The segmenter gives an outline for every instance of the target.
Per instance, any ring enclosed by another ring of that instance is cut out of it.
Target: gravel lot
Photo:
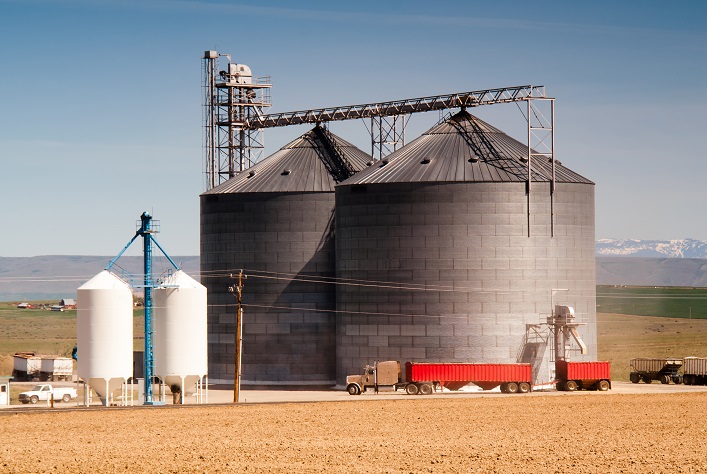
[[[0,472],[291,472],[562,472],[707,472],[706,426],[700,421],[707,410],[707,387],[615,383],[611,392],[537,392],[525,395],[483,394],[447,394],[426,397],[389,394],[350,396],[344,392],[243,391],[244,404],[212,404],[222,397],[232,401],[232,392],[210,390],[210,405],[85,409],[69,403],[57,411],[35,405],[0,411]]]

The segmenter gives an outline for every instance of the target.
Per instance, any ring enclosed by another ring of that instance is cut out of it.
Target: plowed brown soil
[[[703,421],[707,408],[707,392],[646,395],[578,393],[555,396],[504,395],[459,399],[364,400],[337,402],[136,408],[0,414],[0,472],[82,472],[101,473],[128,472],[490,472],[580,473],[591,472],[707,472],[707,425]]]

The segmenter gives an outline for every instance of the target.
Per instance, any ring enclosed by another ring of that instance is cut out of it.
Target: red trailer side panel
[[[459,363],[416,363],[408,362],[405,364],[406,370],[406,381],[411,382],[435,381],[450,382],[531,382],[532,376],[532,369],[530,364],[481,364]]]
[[[580,362],[556,361],[556,378],[560,380],[610,380],[610,363],[602,361]]]

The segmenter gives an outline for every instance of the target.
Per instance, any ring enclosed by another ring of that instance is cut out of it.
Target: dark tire
[[[565,391],[564,382],[557,382],[556,385],[556,390],[559,391]]]
[[[500,385],[500,389],[502,393],[508,393],[508,385],[507,383],[503,383]]]
[[[359,387],[355,384],[352,383],[347,386],[347,392],[351,395],[358,395],[361,393]]]
[[[683,380],[683,377],[679,375],[676,375],[672,376],[672,382],[675,384],[682,384]]]
[[[430,384],[421,384],[419,388],[419,393],[422,395],[428,395],[432,394],[434,390]]]
[[[526,393],[530,392],[531,387],[529,383],[525,382],[522,382],[518,384],[518,392],[521,393]]]
[[[566,391],[573,392],[577,390],[578,388],[578,386],[576,382],[572,380],[570,380],[565,383],[565,387]]]
[[[597,389],[600,391],[608,391],[610,387],[610,385],[609,381],[605,380],[600,380],[597,385]]]
[[[413,384],[414,383],[409,383],[405,388],[406,393],[410,395],[415,395],[418,393],[418,389],[417,385]]]
[[[30,401],[30,403],[35,404],[39,401],[38,396],[34,395],[35,396],[31,396]]]
[[[670,376],[666,375],[661,375],[659,378],[661,384],[669,384],[670,380]]]
[[[636,373],[631,373],[630,376],[630,381],[635,384],[639,383],[640,379],[640,376]]]
[[[507,392],[505,393],[514,394],[512,393],[517,393],[519,389],[518,384],[514,382],[509,382],[507,385]]]
[[[642,378],[643,382],[647,384],[651,384],[652,383],[652,379],[651,378],[647,376],[643,376]]]
[[[68,394],[64,394],[61,399],[62,402],[66,403],[70,402],[71,398],[72,397]]]

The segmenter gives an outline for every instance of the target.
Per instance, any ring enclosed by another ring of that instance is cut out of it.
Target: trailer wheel
[[[570,380],[565,383],[565,387],[566,391],[572,392],[577,390],[578,386],[576,382],[572,380]]]
[[[682,376],[678,375],[675,375],[671,377],[674,384],[680,384],[684,381],[683,380]]]
[[[607,391],[610,387],[610,383],[606,380],[601,380],[598,382],[597,389],[600,391]]]
[[[507,384],[506,393],[510,394],[517,393],[519,389],[518,384],[514,382],[510,382]]]
[[[352,383],[347,386],[347,392],[351,395],[359,395],[361,392],[358,386],[357,385]]]
[[[642,378],[643,382],[647,384],[648,384],[652,383],[652,379],[648,376],[645,376],[645,374]]]
[[[30,397],[30,403],[35,404],[39,401],[38,396],[34,395]]]
[[[564,383],[562,382],[557,382],[556,385],[556,390],[559,391],[565,391]]]
[[[508,393],[508,385],[507,383],[503,383],[500,385],[500,389],[502,393]]]
[[[419,393],[422,395],[429,395],[433,393],[433,389],[431,385],[427,384],[421,384],[419,388]]]
[[[519,393],[528,393],[530,390],[530,384],[526,382],[520,382],[522,383],[518,384],[518,389]]]
[[[70,402],[71,398],[69,394],[64,394],[61,400],[62,402],[66,403]]]
[[[639,383],[640,379],[639,375],[636,373],[631,373],[630,376],[630,381],[635,384]]]
[[[661,375],[659,379],[662,385],[663,384],[669,384],[670,380],[670,376],[666,375]]]
[[[417,385],[413,384],[414,383],[410,383],[405,386],[405,390],[407,394],[411,395],[415,395],[418,393],[418,389]]]

